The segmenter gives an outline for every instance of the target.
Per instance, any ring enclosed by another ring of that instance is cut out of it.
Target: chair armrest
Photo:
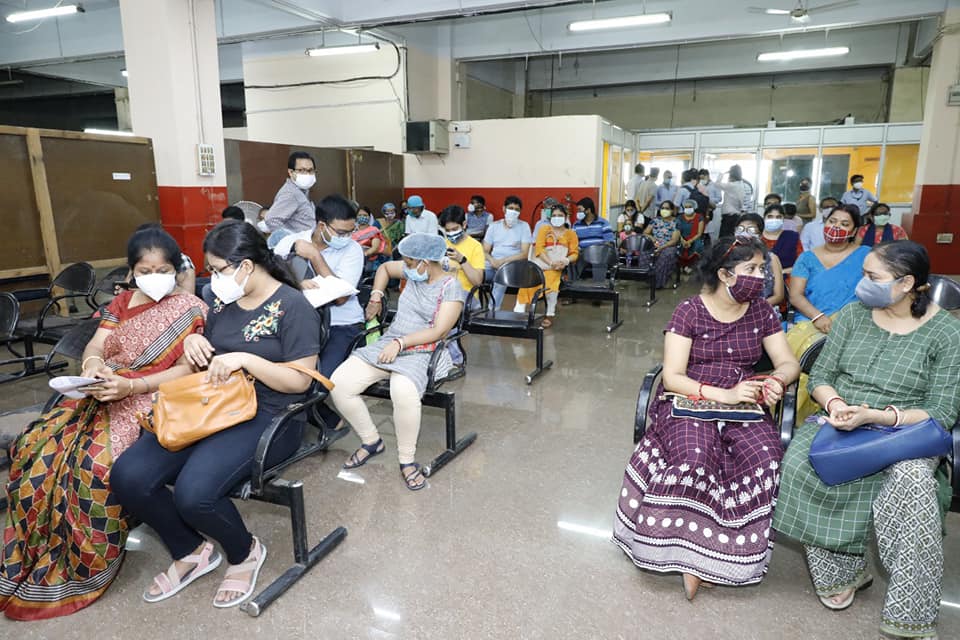
[[[536,313],[535,313],[537,304],[543,300],[545,312],[546,312],[546,300],[545,295],[546,291],[545,287],[542,287],[536,291],[533,296],[527,310],[528,317],[527,321],[528,327],[533,325]]]
[[[780,437],[782,446],[785,450],[792,439],[793,432],[796,426],[797,404],[797,399],[799,384],[797,379],[787,386],[783,397],[781,401],[780,414]]]
[[[251,492],[255,495],[259,495],[265,483],[266,461],[275,436],[278,432],[290,419],[322,402],[329,396],[329,392],[321,385],[315,384],[311,386],[316,389],[313,394],[301,402],[293,403],[287,406],[281,413],[277,414],[259,439],[251,466]]]
[[[953,451],[952,460],[952,474],[951,478],[953,491],[952,492],[955,497],[960,495],[960,421],[959,419],[952,430]]]
[[[472,309],[472,303],[475,298],[479,300],[481,310],[487,311],[487,304],[492,296],[492,286],[486,283],[482,283],[471,288],[464,303],[463,313],[465,318],[469,319]]]
[[[433,391],[435,383],[436,367],[442,354],[442,351],[446,350],[448,345],[452,342],[469,334],[466,330],[461,330],[451,334],[440,340],[431,355],[427,371],[427,389]]]
[[[52,297],[45,305],[38,317],[35,335],[40,336],[43,330],[43,323],[50,309],[59,303],[59,301],[67,299],[80,298],[87,301],[89,293],[68,293],[63,295]]]
[[[662,373],[663,368],[662,364],[658,364],[645,375],[638,397],[635,417],[634,434],[634,444],[638,443],[643,436],[646,428],[646,424],[649,408],[655,389],[655,384],[657,379]]]
[[[350,350],[351,352],[366,345],[367,338],[371,335],[378,332],[382,335],[386,332],[389,325],[382,321],[381,324],[375,327],[366,328],[360,332],[354,340]]]

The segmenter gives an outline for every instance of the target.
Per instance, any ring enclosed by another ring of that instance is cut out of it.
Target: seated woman
[[[366,311],[367,319],[379,314],[385,287],[391,278],[403,278],[407,282],[398,300],[397,314],[384,335],[375,343],[356,350],[334,373],[331,380],[335,385],[331,395],[338,411],[357,433],[362,444],[344,465],[345,470],[361,467],[372,457],[384,452],[385,446],[360,394],[379,380],[389,379],[401,475],[408,488],[415,491],[426,487],[426,480],[415,457],[421,418],[421,398],[427,387],[427,371],[432,354],[442,340],[458,322],[463,308],[464,290],[442,266],[447,244],[439,235],[416,233],[406,236],[397,246],[403,260],[384,263],[377,271],[372,295]],[[444,350],[439,359],[437,376],[442,377],[453,367],[448,351]]]
[[[904,460],[870,476],[836,486],[825,486],[808,461],[811,444],[824,421],[845,432],[869,424],[900,426],[933,418],[949,430],[960,412],[960,322],[928,299],[929,258],[924,247],[909,240],[876,246],[863,263],[863,277],[855,292],[860,301],[841,309],[810,375],[809,389],[822,409],[817,420],[810,420],[796,431],[783,462],[783,478],[774,524],[778,531],[802,542],[817,595],[825,608],[842,610],[852,605],[856,592],[872,583],[865,556],[873,522],[880,559],[890,577],[879,629],[892,637],[935,638],[943,575],[943,515],[950,500],[945,468],[937,458]],[[946,488],[946,504],[942,510],[937,491]]]
[[[779,259],[774,253],[768,251],[765,256],[765,264],[763,296],[775,310],[785,299],[785,286],[783,274]],[[750,213],[741,215],[738,219],[734,235],[742,241],[758,241],[764,228],[764,220],[759,214]]]
[[[379,265],[388,260],[389,251],[388,244],[381,229],[376,224],[368,207],[359,207],[356,220],[357,227],[352,236],[353,240],[360,244],[365,257],[363,273],[367,275],[374,273]]]
[[[766,207],[764,214],[764,227],[761,238],[769,250],[776,254],[781,264],[782,269],[785,274],[790,273],[797,259],[802,253],[799,232],[785,229],[785,215],[783,206],[779,204],[774,204]]]
[[[675,216],[674,204],[666,199],[660,206],[659,215],[651,221],[644,233],[654,240],[655,248],[653,255],[653,268],[655,272],[655,285],[658,289],[664,287],[676,269],[678,257],[677,249],[681,236]]]
[[[566,226],[566,211],[562,205],[556,203],[551,210],[550,224],[541,226],[534,243],[533,254],[533,261],[543,269],[546,293],[546,313],[542,325],[545,329],[551,327],[555,320],[559,289],[563,272],[568,265],[577,261],[579,254],[579,243],[577,234]],[[514,310],[521,313],[526,311],[526,305],[532,301],[535,291],[532,287],[518,290],[517,304]]]
[[[864,217],[865,224],[859,228],[857,236],[857,243],[866,246],[872,247],[881,243],[909,239],[906,231],[901,227],[890,222],[891,217],[889,205],[879,202],[874,204]]]
[[[150,396],[159,384],[191,372],[184,356],[184,339],[203,330],[206,305],[191,293],[176,287],[176,275],[181,253],[174,239],[161,228],[148,228],[134,233],[127,245],[127,261],[137,288],[121,292],[108,306],[95,333],[83,352],[82,375],[103,379],[81,399],[61,399],[53,409],[33,422],[15,442],[7,491],[9,507],[0,555],[0,608],[8,618],[24,620],[49,618],[70,614],[91,604],[107,589],[121,566],[128,524],[108,479],[112,467],[138,438],[141,431],[135,414],[150,410]],[[45,487],[60,487],[60,491],[39,491],[38,480]]]
[[[696,212],[697,203],[693,200],[686,200],[683,204],[683,213],[678,219],[678,228],[681,236],[679,260],[684,273],[691,273],[693,268],[700,259],[704,246],[704,231],[705,221],[704,216]]]
[[[219,565],[222,557],[208,537],[220,544],[230,565],[212,603],[221,608],[239,604],[252,594],[267,552],[263,544],[249,532],[228,494],[237,484],[250,476],[250,466],[260,437],[276,415],[289,404],[302,400],[311,380],[310,376],[277,363],[294,363],[315,370],[321,329],[320,317],[303,296],[291,274],[252,226],[232,220],[221,222],[206,235],[203,246],[215,301],[209,313],[206,334],[190,336],[184,347],[187,360],[196,368],[207,367],[207,378],[215,384],[225,381],[232,372],[243,370],[256,379],[257,414],[250,420],[227,428],[176,452],[163,448],[152,433],[145,433],[114,466],[110,482],[122,506],[157,532],[174,561],[166,571],[156,576],[142,594],[146,602],[164,601]],[[292,419],[275,437],[266,464],[273,465],[290,456],[300,446],[303,423]]]
[[[634,227],[637,214],[638,214],[636,202],[632,199],[625,202],[623,212],[617,217],[617,230],[618,234],[624,231],[626,226]]]
[[[779,431],[768,412],[756,422],[728,422],[674,417],[667,392],[728,404],[745,402],[775,405],[783,395],[785,385],[797,378],[799,366],[789,349],[775,311],[762,299],[765,248],[760,242],[722,237],[707,253],[699,268],[703,286],[701,294],[680,303],[665,329],[663,381],[650,408],[652,423],[626,467],[614,523],[613,540],[638,567],[660,572],[682,572],[685,596],[691,601],[702,581],[734,586],[758,583],[766,571],[772,549],[770,526],[779,480],[779,463],[782,456]],[[753,368],[765,350],[776,370],[761,379],[755,379]]]

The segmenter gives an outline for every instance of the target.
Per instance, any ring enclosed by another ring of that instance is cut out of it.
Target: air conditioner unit
[[[432,120],[430,121],[407,121],[406,126],[406,152],[417,154],[447,154],[449,150],[448,121],[444,120]]]

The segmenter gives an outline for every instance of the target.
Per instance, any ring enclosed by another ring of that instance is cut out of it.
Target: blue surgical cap
[[[446,250],[446,241],[440,236],[435,234],[423,233],[413,233],[402,239],[398,245],[398,250],[402,256],[413,259],[439,262],[444,257]]]

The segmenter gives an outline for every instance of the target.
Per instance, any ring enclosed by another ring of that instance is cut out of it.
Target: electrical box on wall
[[[406,152],[417,154],[445,154],[449,152],[449,145],[448,122],[444,120],[433,120],[429,121],[407,121],[406,126]]]
[[[471,137],[469,133],[454,133],[452,136],[453,144],[454,149],[469,149],[471,145]]]
[[[956,84],[949,87],[948,91],[947,106],[960,106],[960,84]]]
[[[214,146],[207,144],[197,144],[198,164],[198,175],[203,176],[215,176],[215,159]]]

